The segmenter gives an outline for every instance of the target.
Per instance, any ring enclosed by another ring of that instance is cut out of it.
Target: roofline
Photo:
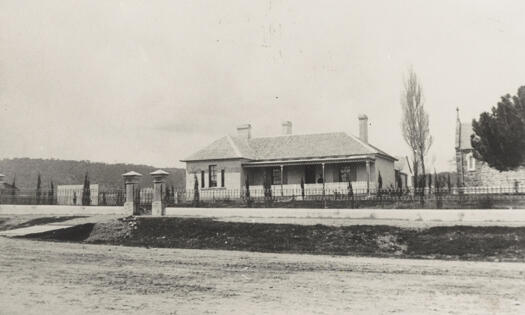
[[[202,162],[207,161],[232,160],[250,160],[252,159],[241,157],[231,157],[227,158],[222,158],[204,159],[190,159],[178,160],[181,162]]]
[[[228,135],[226,136],[228,141],[230,145],[233,149],[237,157],[242,157],[242,155],[239,150],[237,146],[235,144],[233,140],[230,135]]]
[[[179,160],[182,162],[202,162],[207,161],[230,160],[246,160],[253,164],[274,163],[278,161],[286,162],[297,161],[327,160],[331,160],[344,159],[342,160],[351,159],[362,159],[364,158],[372,160],[376,159],[373,155],[392,160],[393,161],[397,161],[399,160],[391,156],[380,153],[370,153],[368,154],[347,155],[325,156],[296,157],[289,158],[271,159],[253,159],[241,157],[219,158],[212,159],[192,160]]]
[[[333,157],[350,157],[355,155],[322,156],[298,157],[289,158],[271,159],[255,159],[243,156],[235,143],[230,135],[226,136],[228,142],[233,149],[237,157],[219,158],[195,159],[183,159],[178,161],[183,162],[211,161],[222,160],[230,160],[243,159],[250,160],[258,162],[269,162],[279,160],[316,159],[321,159]],[[266,137],[254,138],[251,140],[258,139],[263,139],[284,137],[297,136],[319,135],[322,134],[343,134],[353,139],[363,146],[367,148],[373,152],[368,153],[364,153],[369,155],[371,154],[393,161],[398,161],[398,159],[391,155],[377,148],[353,135],[347,133],[343,131],[339,132],[335,132],[317,133],[309,134],[287,135],[274,136]],[[358,154],[362,156],[364,154]]]
[[[243,163],[243,166],[261,166],[277,164],[281,163],[284,164],[290,164],[292,163],[297,164],[314,162],[317,163],[321,163],[325,162],[332,163],[341,162],[351,160],[355,161],[374,160],[374,157],[367,155],[356,155],[352,156],[332,156],[322,157],[302,158],[280,159],[266,160],[250,161],[247,163]]]
[[[367,147],[373,151],[378,155],[392,159],[395,161],[399,160],[398,159],[379,149],[370,144],[369,143],[362,140],[358,137],[351,134],[344,133],[346,134],[354,139],[364,146]]]
[[[376,155],[377,155],[384,158],[389,159],[393,161],[398,161],[400,160],[390,155],[385,153],[386,154],[380,153],[376,153]]]

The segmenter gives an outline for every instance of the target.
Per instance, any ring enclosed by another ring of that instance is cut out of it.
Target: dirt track
[[[133,313],[156,314],[245,313],[330,314],[344,313],[481,314],[525,314],[525,264],[391,259],[255,253],[228,251],[165,249],[148,249],[142,248],[45,242],[0,238],[0,314],[72,314]]]

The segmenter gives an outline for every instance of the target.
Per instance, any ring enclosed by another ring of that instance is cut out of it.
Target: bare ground
[[[233,251],[174,249],[148,249],[144,248],[33,241],[29,240],[0,238],[0,314],[127,314],[131,313],[152,314],[246,314],[251,313],[274,314],[371,314],[525,314],[525,263],[505,263],[353,257],[337,257],[318,255],[274,254]]]
[[[60,226],[61,225],[69,226],[91,222],[101,222],[120,217],[117,215],[85,215],[81,216],[75,215],[48,215],[36,214],[18,215],[0,214],[0,231],[5,231],[47,224]]]

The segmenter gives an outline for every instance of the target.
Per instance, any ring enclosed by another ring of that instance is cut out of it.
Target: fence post
[[[138,186],[139,180],[142,174],[132,171],[123,174],[125,185],[126,193],[126,197],[125,201],[124,206],[125,211],[131,215],[135,215],[137,210],[138,204],[135,204],[135,200],[134,195],[136,186]]]
[[[152,216],[164,216],[165,214],[166,201],[163,198],[166,179],[168,177],[169,173],[163,170],[158,170],[150,173],[153,178],[153,189],[152,212]]]

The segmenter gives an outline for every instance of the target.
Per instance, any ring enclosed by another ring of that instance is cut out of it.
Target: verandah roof
[[[359,162],[372,161],[376,159],[371,156],[359,155],[360,156],[336,157],[315,158],[307,159],[298,159],[278,160],[274,160],[256,161],[246,162],[242,164],[245,167],[256,167],[277,166],[282,165],[286,166],[295,165],[317,165],[323,163],[327,164],[346,163],[355,163]]]

